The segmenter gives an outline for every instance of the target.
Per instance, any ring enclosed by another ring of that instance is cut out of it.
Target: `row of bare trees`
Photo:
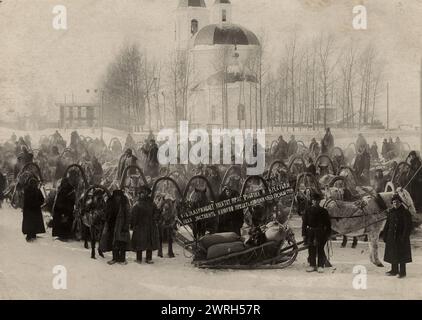
[[[261,47],[253,53],[241,68],[254,77],[254,81],[243,81],[243,90],[248,82],[249,101],[244,101],[244,108],[249,110],[250,127],[263,128],[266,116],[266,127],[279,128],[304,128],[313,129],[335,124],[349,128],[370,125],[376,123],[376,109],[379,98],[383,91],[383,62],[372,44],[359,45],[351,40],[340,41],[330,34],[321,34],[311,39],[299,37],[296,33],[287,41],[279,58],[270,58],[265,47],[264,35],[261,39]],[[191,89],[193,84],[192,63],[188,51],[174,51],[164,63],[155,58],[151,58],[136,45],[132,44],[124,47],[109,66],[103,81],[104,105],[105,114],[109,114],[129,130],[136,129],[158,129],[164,126],[177,126],[179,120],[189,120],[188,102],[191,97]],[[221,83],[221,102],[215,101],[216,105],[221,104],[223,126],[228,126],[229,109],[228,100],[227,74],[232,60],[232,47],[217,53],[218,58],[216,62],[223,75]],[[116,117],[114,111],[119,112],[122,116]]]
[[[372,44],[360,45],[360,50],[352,40],[346,43],[338,41],[332,34],[322,34],[311,39],[300,40],[295,33],[290,40],[286,43],[284,51],[275,68],[275,72],[268,73],[263,81],[267,113],[268,127],[294,127],[307,128],[326,127],[333,124],[349,128],[374,124],[376,120],[376,110],[377,102],[382,92],[381,88],[384,64]]]

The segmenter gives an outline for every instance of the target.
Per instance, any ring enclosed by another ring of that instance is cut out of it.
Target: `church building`
[[[176,50],[186,52],[189,60],[189,88],[187,97],[186,116],[192,128],[228,128],[253,129],[265,127],[265,110],[261,109],[260,84],[260,61],[261,47],[257,36],[251,31],[242,26],[232,23],[232,5],[230,0],[213,0],[212,6],[208,9],[205,0],[179,0],[176,16],[175,30]]]

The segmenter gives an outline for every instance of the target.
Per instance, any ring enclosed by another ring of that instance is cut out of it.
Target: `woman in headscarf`
[[[45,233],[45,228],[41,208],[45,198],[38,187],[38,182],[35,178],[31,178],[24,189],[23,219],[22,224],[22,233],[26,235],[26,241],[31,242],[35,240],[37,234]]]

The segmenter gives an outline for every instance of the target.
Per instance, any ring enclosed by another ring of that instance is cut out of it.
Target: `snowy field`
[[[407,299],[422,299],[422,243],[419,238],[412,238],[414,262],[408,265],[408,277],[404,279],[391,278],[384,275],[388,268],[378,268],[369,263],[367,244],[361,241],[355,250],[349,247],[342,249],[337,241],[333,243],[332,269],[327,269],[324,274],[305,273],[307,252],[301,252],[296,263],[284,270],[218,271],[196,269],[190,264],[190,260],[184,256],[183,249],[176,245],[176,259],[154,257],[155,265],[134,264],[134,254],[130,253],[128,259],[129,264],[125,266],[119,265],[110,266],[105,262],[111,259],[108,253],[104,259],[91,260],[89,251],[83,248],[82,243],[78,242],[63,243],[52,239],[50,232],[43,235],[34,243],[27,243],[21,233],[21,212],[10,208],[6,204],[0,211],[0,299],[198,299],[205,300],[222,299],[226,300],[239,299]],[[64,266],[67,271],[67,290],[57,290],[53,288],[53,268],[56,264]],[[353,288],[353,267],[362,264],[367,270],[367,290],[357,290]],[[383,257],[384,245],[380,243],[379,256]],[[298,226],[298,221],[293,221],[293,225]]]

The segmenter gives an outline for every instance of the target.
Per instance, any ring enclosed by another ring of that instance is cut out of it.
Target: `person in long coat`
[[[324,266],[326,263],[326,256],[324,251],[324,247],[331,233],[331,223],[328,211],[320,206],[320,202],[323,197],[314,191],[311,195],[312,206],[306,209],[303,217],[302,228],[302,235],[304,239],[304,243],[309,246],[308,250],[310,267],[307,268],[307,272],[317,271],[320,273],[324,272]]]
[[[148,187],[142,186],[139,192],[139,199],[133,208],[131,214],[132,218],[132,222],[131,224],[133,229],[132,240],[131,239],[132,250],[136,252],[136,262],[141,264],[143,251],[146,251],[146,263],[152,263],[152,252],[159,249],[159,232],[158,228],[159,214],[158,209],[153,201],[151,197],[151,191]]]
[[[377,143],[374,141],[370,149],[370,153],[371,159],[375,160],[379,160],[379,156]]]
[[[126,259],[126,251],[130,250],[130,213],[129,202],[127,198],[121,190],[115,190],[110,198],[107,202],[105,212],[106,220],[100,241],[100,245],[99,249],[103,252],[107,252],[112,251],[112,260],[107,263],[111,265],[116,263],[127,264]]]
[[[288,156],[288,144],[283,138],[283,136],[279,136],[277,147],[274,153],[275,157],[279,159],[286,159]]]
[[[330,128],[326,128],[326,133],[321,142],[321,153],[324,154],[330,154],[332,150],[334,147],[334,138],[331,132]]]
[[[289,158],[293,155],[297,153],[298,149],[298,144],[296,140],[295,141],[295,136],[292,135],[288,144],[288,156]]]
[[[219,216],[218,233],[229,232],[233,232],[241,236],[241,229],[243,225],[244,221],[244,215],[242,209]],[[223,188],[222,192],[219,196],[218,201],[226,200],[240,196],[240,193],[237,191],[229,184],[229,185]]]
[[[62,179],[62,180],[58,190],[57,195],[53,209],[53,225],[52,236],[57,237],[61,240],[66,240],[72,238],[72,230],[74,218],[74,207],[76,200],[76,196],[74,188],[67,177]]]
[[[382,156],[385,160],[389,160],[388,155],[389,149],[389,145],[387,139],[384,139],[383,141],[381,154]]]
[[[392,199],[393,208],[388,211],[386,224],[383,231],[384,242],[386,243],[385,250],[384,260],[392,265],[391,270],[386,273],[389,276],[398,276],[403,279],[406,275],[406,264],[412,262],[410,239],[410,235],[412,226],[412,222],[411,213],[404,207],[400,196],[396,194]]]
[[[39,234],[46,233],[42,214],[41,207],[44,201],[44,197],[39,189],[37,180],[32,178],[28,183],[24,190],[23,218],[22,225],[22,233],[26,235],[26,241],[31,242],[36,239],[36,235]]]

